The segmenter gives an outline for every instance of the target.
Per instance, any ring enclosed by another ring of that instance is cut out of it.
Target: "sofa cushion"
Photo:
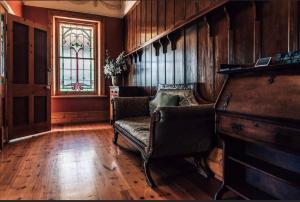
[[[199,104],[196,99],[192,90],[190,89],[162,89],[158,91],[155,98],[151,101],[150,101],[149,105],[150,115],[152,115],[156,108],[159,107],[158,104],[158,100],[160,99],[160,95],[163,94],[175,95],[179,96],[179,101],[178,105],[181,106],[198,106]],[[175,106],[177,106],[176,104]]]
[[[156,108],[161,107],[178,106],[179,102],[179,96],[175,94],[170,94],[162,92],[159,91],[156,96],[154,100],[150,101],[149,105],[150,115],[152,115],[156,109]]]
[[[178,95],[180,99],[179,102],[179,106],[195,106],[199,105],[196,99],[192,90],[190,89],[161,89],[160,91],[164,93],[170,94],[173,95]]]
[[[114,123],[126,131],[135,138],[147,146],[149,145],[150,126],[150,122],[151,120],[149,116],[146,116],[142,117],[136,117],[126,118],[117,121]]]

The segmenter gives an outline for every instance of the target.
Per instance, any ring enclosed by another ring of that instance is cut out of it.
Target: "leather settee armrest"
[[[116,121],[125,118],[130,117],[145,116],[149,116],[149,97],[116,97],[112,99],[113,115],[113,121]]]
[[[151,124],[152,130],[150,137],[150,145],[149,149],[154,157],[158,157],[178,155],[187,155],[195,153],[206,152],[209,150],[214,139],[214,118],[215,116],[213,104],[203,104],[205,105],[181,107],[162,107],[157,109],[152,118]]]

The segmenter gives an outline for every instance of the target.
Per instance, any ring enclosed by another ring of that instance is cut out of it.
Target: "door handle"
[[[49,66],[49,68],[47,68],[47,84],[50,90],[51,80],[51,76],[52,70]]]
[[[44,86],[45,91],[46,90],[50,90],[51,89],[50,85],[46,85],[48,86]]]

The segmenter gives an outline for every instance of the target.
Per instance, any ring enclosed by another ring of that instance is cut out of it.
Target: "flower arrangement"
[[[120,75],[127,70],[125,55],[125,53],[124,51],[120,53],[118,57],[115,59],[110,57],[107,50],[106,51],[106,56],[105,60],[104,73],[107,79],[108,78],[112,78],[117,76]]]

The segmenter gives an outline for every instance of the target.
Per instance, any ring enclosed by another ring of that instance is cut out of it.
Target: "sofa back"
[[[208,104],[209,102],[205,100],[198,94],[199,90],[200,83],[192,83],[190,84],[159,84],[157,93],[163,92],[166,93],[174,95],[178,95],[180,98],[179,106],[189,106],[203,104]]]

